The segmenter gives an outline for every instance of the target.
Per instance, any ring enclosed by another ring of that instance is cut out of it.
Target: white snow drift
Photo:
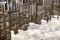
[[[60,40],[60,34],[59,36],[60,32],[60,19],[57,19],[57,17],[55,15],[53,19],[52,17],[52,20],[47,23],[45,20],[40,21],[43,23],[40,25],[32,23],[28,24],[30,25],[28,29],[29,30],[23,31],[24,30],[19,30],[19,33],[16,35],[13,34],[13,31],[11,31],[12,35],[11,33],[12,37],[11,39],[14,40]]]

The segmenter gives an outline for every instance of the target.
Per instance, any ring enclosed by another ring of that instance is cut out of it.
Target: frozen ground
[[[19,33],[15,35],[14,35],[13,31],[11,31],[12,35],[11,33],[12,37],[11,39],[14,40],[60,40],[60,34],[59,36],[60,32],[60,18],[58,19],[57,20],[56,16],[53,16],[56,18],[52,18],[52,20],[47,23],[45,20],[40,21],[43,23],[40,25],[32,23],[28,24],[30,25],[28,29],[29,30],[23,31],[24,30],[19,30]]]

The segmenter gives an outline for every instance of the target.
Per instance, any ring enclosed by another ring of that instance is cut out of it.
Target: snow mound
[[[60,40],[60,34],[59,36],[60,32],[60,18],[59,21],[56,17],[55,15],[53,19],[52,17],[52,20],[47,23],[45,20],[40,21],[43,23],[40,25],[32,23],[29,23],[30,27],[29,25],[28,30],[24,31],[23,30],[19,30],[19,33],[16,35],[15,36],[12,31],[12,37],[11,39],[14,40]]]

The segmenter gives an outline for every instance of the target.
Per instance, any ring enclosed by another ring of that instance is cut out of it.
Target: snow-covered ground
[[[45,20],[41,20],[42,24],[40,25],[32,23],[29,23],[30,26],[29,26],[28,30],[24,31],[23,30],[19,30],[19,33],[15,35],[14,35],[13,31],[11,31],[12,35],[11,33],[12,37],[11,39],[14,40],[60,40],[60,17],[58,20],[56,16],[53,16],[56,18],[52,18],[52,20],[47,23]]]

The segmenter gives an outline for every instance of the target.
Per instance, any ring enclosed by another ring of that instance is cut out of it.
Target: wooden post
[[[19,8],[19,29],[20,27],[20,16],[21,18],[20,14],[21,16],[20,9],[20,5]]]
[[[37,8],[37,3],[36,5],[36,12],[35,16],[36,14],[35,21],[37,25],[38,23],[38,19]]]
[[[6,12],[8,13],[9,21],[9,27],[10,28],[6,29],[6,39],[4,40],[11,40],[11,30],[10,32],[11,26],[11,16],[10,12]]]
[[[5,15],[3,14],[1,15],[0,16],[2,16],[2,21],[0,22],[2,22],[0,26],[1,27],[0,30],[0,39],[3,40],[5,39],[5,34],[6,30],[3,30],[6,28],[5,17],[4,19]]]
[[[28,0],[28,23],[31,22],[31,18],[30,13],[31,12],[30,9],[30,0]]]
[[[33,16],[32,14],[33,20],[33,22],[37,24],[38,22],[37,10],[37,4],[36,3],[32,3],[35,5],[35,11],[36,9],[35,13],[33,9]]]
[[[43,7],[44,5],[45,16],[44,14],[44,18],[48,23],[49,17],[49,16],[47,12],[48,12],[48,11],[47,7],[48,9],[47,4],[48,1],[46,0],[44,0],[44,4]]]
[[[30,6],[29,16],[30,20],[29,18],[30,22],[34,21],[32,19],[32,3],[30,4],[29,2]]]
[[[0,22],[1,20],[0,27],[0,40],[4,40],[5,38],[5,34],[6,30],[4,30],[6,27],[6,21],[4,13],[4,8],[2,4],[1,5],[1,9],[0,7],[1,10],[0,17],[1,15],[0,19],[1,17]]]
[[[9,11],[9,0],[6,0],[7,4],[7,12],[9,19],[9,28],[7,29],[6,30],[6,39],[4,40],[11,40],[11,32],[10,30],[11,28],[10,29],[11,25],[11,13]]]
[[[52,0],[52,4],[50,5],[51,7],[50,11],[50,15],[49,19],[51,20],[51,15],[54,15],[53,10],[54,10],[53,6],[54,8],[54,0]]]
[[[19,18],[20,18],[20,12],[19,11],[21,9],[19,8],[19,0],[18,1],[16,0],[15,2],[16,2],[16,11],[19,12],[18,14],[19,14]],[[15,24],[15,27],[14,27],[14,34],[17,34],[18,33],[18,29],[19,27],[18,24]],[[16,18],[15,20],[17,20],[16,22],[18,21]],[[19,21],[20,24],[20,21]],[[19,20],[21,20],[19,19]],[[17,10],[18,10],[18,11]]]
[[[7,2],[7,11],[9,11],[9,0],[5,1]]]

